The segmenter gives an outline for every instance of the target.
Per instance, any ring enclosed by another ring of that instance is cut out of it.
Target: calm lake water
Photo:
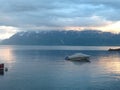
[[[120,52],[112,52],[106,51],[110,48],[118,48],[113,46],[112,47],[104,46],[2,46],[1,44],[0,49],[0,62],[5,63],[5,66],[8,67],[8,71],[4,73],[4,75],[0,74],[0,90],[120,90]],[[84,53],[90,55],[90,62],[73,62],[64,60],[65,56],[73,54],[79,52]]]

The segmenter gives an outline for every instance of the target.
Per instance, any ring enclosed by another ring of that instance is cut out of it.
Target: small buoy
[[[5,67],[5,71],[8,71],[8,69],[9,68]]]

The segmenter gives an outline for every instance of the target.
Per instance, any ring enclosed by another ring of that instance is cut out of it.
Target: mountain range
[[[120,44],[120,34],[114,34],[109,32],[105,32],[94,30],[74,31],[76,30],[63,31],[65,30],[61,31],[57,31],[57,30],[55,31],[31,31],[23,32],[19,32],[15,34],[8,39],[3,40],[1,43],[1,44],[10,45],[68,45],[83,46],[83,45],[86,46],[110,46],[114,45],[119,46]]]

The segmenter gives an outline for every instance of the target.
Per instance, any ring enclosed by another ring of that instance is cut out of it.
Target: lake
[[[1,45],[0,48],[0,61],[1,63],[5,63],[5,67],[7,67],[8,71],[3,74],[0,75],[0,90],[119,90],[120,88],[120,52],[112,52],[106,51],[110,48],[119,48],[115,46],[19,46],[11,45],[13,46],[5,45]],[[90,62],[75,62],[64,60],[65,56],[74,54],[79,52],[84,53],[90,55]]]

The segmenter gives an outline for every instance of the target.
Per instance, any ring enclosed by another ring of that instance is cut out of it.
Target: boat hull
[[[88,61],[89,59],[89,55],[88,55],[81,53],[75,53],[75,54],[65,57],[66,60],[77,61]]]
[[[110,49],[112,48],[108,49],[108,51],[120,51],[120,48],[114,49]]]
[[[88,61],[89,59],[89,57],[77,57],[71,58],[67,56],[65,59],[65,60],[78,61]]]

